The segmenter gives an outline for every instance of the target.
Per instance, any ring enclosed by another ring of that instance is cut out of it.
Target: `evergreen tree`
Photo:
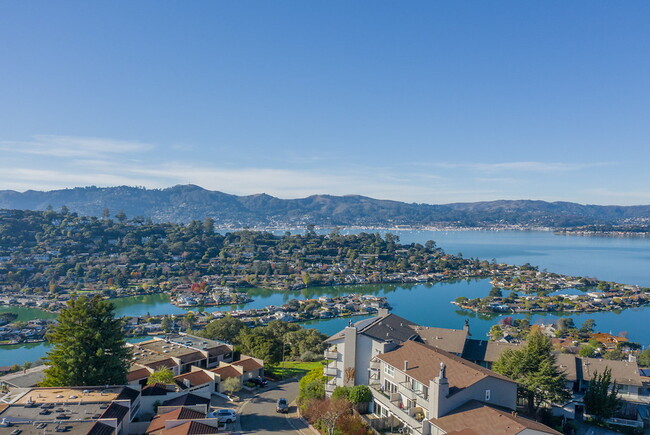
[[[607,366],[602,374],[595,372],[584,398],[585,407],[587,413],[602,419],[611,418],[620,405],[620,400],[618,397],[619,388],[616,382],[611,383],[611,369]]]
[[[48,332],[47,339],[54,346],[43,361],[49,366],[46,370],[42,386],[79,386],[114,385],[124,384],[130,364],[131,352],[126,346],[126,341],[122,330],[123,320],[114,318],[114,305],[98,296],[91,298],[81,296],[68,301],[67,307],[62,310],[57,319],[58,323]]]
[[[549,338],[537,330],[529,335],[526,345],[522,349],[514,350],[508,348],[494,364],[495,371],[516,381],[519,385],[519,395],[527,400],[529,413],[534,414],[544,402],[550,402],[560,403],[569,399],[570,394],[566,388],[566,376],[557,367],[555,357],[552,352],[552,344]]]

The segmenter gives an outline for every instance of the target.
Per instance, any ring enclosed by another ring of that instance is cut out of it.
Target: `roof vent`
[[[404,371],[407,371],[408,369],[408,362],[406,359],[404,362]]]

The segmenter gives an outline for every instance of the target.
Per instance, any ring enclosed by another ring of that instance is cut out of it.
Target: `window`
[[[384,365],[384,370],[385,374],[386,374],[392,377],[394,376],[394,367],[391,366],[387,364]]]
[[[485,401],[490,401],[491,397],[491,390],[487,389],[489,390],[485,390]]]

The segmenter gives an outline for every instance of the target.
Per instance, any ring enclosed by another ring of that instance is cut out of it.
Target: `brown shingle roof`
[[[178,366],[178,362],[177,364],[172,358],[168,358],[164,359],[148,363],[143,363],[143,365],[150,368],[154,370],[157,370],[163,368],[170,368]]]
[[[165,429],[165,422],[169,420],[186,420],[201,419],[205,418],[205,414],[194,410],[183,407],[176,408],[177,409],[155,416],[148,427],[145,433],[150,433]]]
[[[562,435],[553,429],[538,422],[518,416],[509,411],[499,409],[477,401],[470,401],[448,414],[440,418],[430,420],[434,425],[448,433],[468,433],[463,431],[468,429],[480,434],[501,435],[513,435],[518,434],[527,429],[533,430],[545,433],[557,435]]]
[[[414,325],[410,326],[425,344],[439,348],[452,353],[461,354],[463,352],[468,334],[466,330],[451,329],[432,327],[425,327]]]
[[[264,366],[252,358],[245,358],[245,359],[234,362],[231,364],[240,366],[244,368],[244,372],[249,372],[254,370],[258,370]]]
[[[130,370],[127,375],[127,381],[130,382],[139,380],[144,379],[149,377],[151,373],[149,369],[143,366],[135,365]]]
[[[206,358],[202,352],[198,351],[194,351],[196,352],[193,352],[178,356],[178,357],[184,365],[185,364],[198,361]]]
[[[408,360],[408,367],[405,373],[411,377],[426,385],[439,374],[440,365],[441,361],[447,366],[446,375],[449,383],[450,391],[465,388],[487,377],[491,377],[515,383],[511,379],[507,378],[492,371],[463,359],[443,350],[412,341],[406,341],[395,350],[378,355],[377,358],[404,372],[404,362]]]
[[[226,366],[213,369],[211,371],[219,375],[222,381],[229,378],[234,377],[241,377],[242,375],[236,368],[231,365]]]
[[[202,370],[198,370],[196,371],[187,373],[173,377],[178,385],[184,385],[183,380],[189,380],[191,387],[202,385],[213,381],[214,379],[209,375]]]
[[[218,433],[217,427],[213,427],[205,424],[193,421],[188,421],[190,422],[183,423],[170,429],[166,429],[161,432],[162,435],[187,435],[210,434],[214,434]]]

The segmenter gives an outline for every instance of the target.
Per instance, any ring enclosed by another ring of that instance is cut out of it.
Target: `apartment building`
[[[383,312],[377,317],[358,322],[327,339],[329,346],[324,355],[330,361],[324,373],[332,378],[326,383],[326,393],[331,394],[337,386],[370,385],[373,396],[369,419],[372,425],[379,429],[398,426],[406,433],[422,435],[434,435],[460,432],[470,434],[498,433],[503,434],[556,434],[559,433],[539,423],[516,415],[517,383],[482,366],[461,357],[470,348],[481,346],[486,347],[482,341],[470,339],[469,324],[461,330],[447,330],[420,326],[398,316]],[[498,432],[486,431],[486,427],[498,428]],[[473,352],[478,357],[482,352]]]

